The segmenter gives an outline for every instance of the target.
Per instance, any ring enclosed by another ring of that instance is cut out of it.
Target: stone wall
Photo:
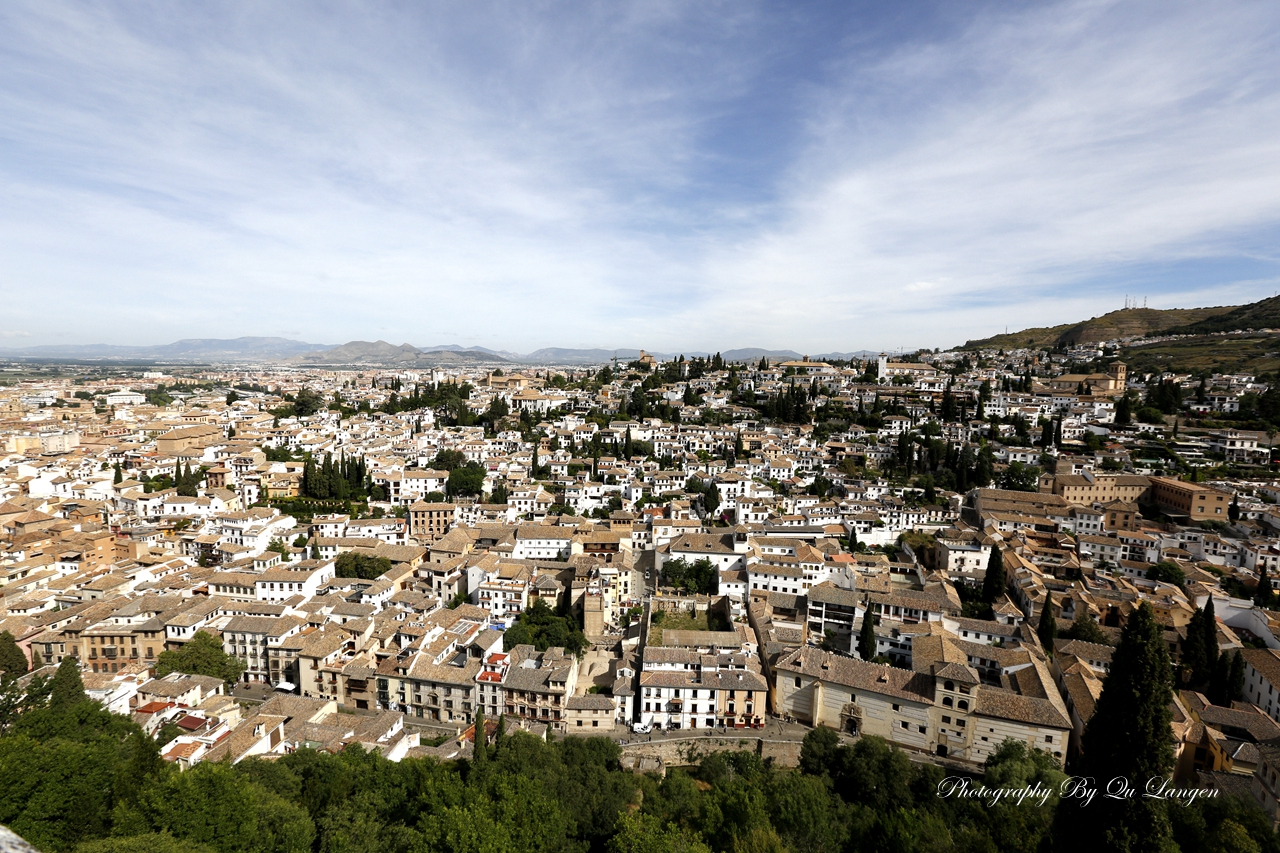
[[[801,747],[801,742],[797,740],[769,740],[749,735],[741,737],[726,735],[722,737],[699,736],[684,738],[664,737],[653,741],[631,742],[622,747],[624,766],[645,770],[653,768],[656,761],[661,767],[684,766],[696,763],[702,756],[721,751],[750,751],[765,759],[772,759],[776,765],[786,767],[798,766]]]

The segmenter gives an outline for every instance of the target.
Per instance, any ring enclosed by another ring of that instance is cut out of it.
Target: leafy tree
[[[538,599],[534,604],[518,615],[515,624],[504,632],[504,650],[509,651],[517,645],[530,644],[540,651],[553,647],[562,647],[576,655],[585,651],[589,643],[577,623],[567,613],[557,613],[550,608],[543,599]]]
[[[362,554],[352,551],[341,553],[335,562],[335,569],[336,577],[358,578],[366,580],[374,580],[392,569],[390,558]]]
[[[87,701],[80,672],[80,666],[78,660],[72,656],[63,658],[49,685],[49,707],[55,709],[65,709],[80,703]]]
[[[216,677],[229,684],[237,682],[245,671],[245,664],[238,659],[225,653],[219,640],[208,632],[198,631],[193,638],[177,649],[164,651],[157,657],[156,676],[160,677],[175,672]]]
[[[1016,491],[1033,492],[1037,490],[1040,471],[1038,467],[1026,465],[1020,462],[1012,462],[999,478],[999,487],[1007,490]]]
[[[1180,587],[1184,586],[1186,581],[1185,573],[1177,564],[1171,561],[1160,561],[1151,567],[1147,572],[1147,579],[1173,584]]]
[[[75,848],[75,853],[216,853],[214,848],[191,841],[177,839],[167,833],[148,833],[139,835],[103,838],[83,842]]]
[[[296,395],[293,401],[293,407],[298,417],[306,417],[315,414],[325,407],[326,401],[322,395],[308,388],[303,388]]]
[[[1079,607],[1072,625],[1064,634],[1064,638],[1102,645],[1110,645],[1109,639],[1099,626],[1088,614],[1084,607]]]
[[[28,673],[28,659],[18,646],[12,634],[8,631],[2,631],[0,635],[0,678],[9,678]]]
[[[441,450],[432,461],[431,467],[436,470],[441,470],[450,472],[463,465],[467,462],[465,455],[462,452],[453,450]]]
[[[666,584],[689,594],[718,594],[719,572],[709,558],[702,558],[690,563],[685,558],[677,558],[664,561],[662,568],[662,576]]]
[[[468,462],[465,466],[456,468],[450,473],[446,485],[447,494],[452,497],[462,495],[480,495],[483,491],[486,473],[483,467],[474,462]]]

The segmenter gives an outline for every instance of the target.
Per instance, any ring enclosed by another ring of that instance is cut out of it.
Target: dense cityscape
[[[1280,485],[1270,477],[1280,393],[1252,374],[1133,373],[1117,355],[1131,340],[1013,349],[970,349],[846,360],[639,356],[587,366],[481,363],[418,369],[267,364],[122,366],[14,360],[0,374],[2,766],[74,764],[73,775],[5,773],[0,820],[43,850],[652,849],[1032,849],[1066,835],[1049,810],[1022,803],[987,809],[925,793],[948,776],[1013,787],[1080,776],[1140,775],[1138,767],[1207,797],[1147,818],[1189,850],[1212,829],[1273,850],[1280,760],[1280,628],[1271,578],[1280,572]],[[404,813],[405,771],[460,789]],[[243,840],[235,797],[253,800],[272,842]],[[514,774],[525,787],[489,792],[484,774]],[[756,818],[731,805],[743,784],[757,793]],[[1004,810],[1020,811],[1018,844],[1000,836]],[[1145,756],[1131,719],[1154,714]],[[538,836],[521,829],[509,810],[537,812]],[[877,774],[904,788],[880,809]],[[118,780],[88,794],[79,786],[95,772]],[[452,819],[493,838],[464,840]],[[68,798],[83,798],[72,814],[49,811]],[[1123,667],[1126,695],[1106,692]],[[474,812],[503,812],[487,830]]]

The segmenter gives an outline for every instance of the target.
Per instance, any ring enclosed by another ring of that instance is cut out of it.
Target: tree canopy
[[[665,583],[685,593],[694,594],[717,594],[719,587],[719,571],[708,558],[701,558],[691,563],[682,557],[664,561],[662,568],[662,575]]]
[[[348,551],[339,555],[335,562],[335,572],[337,577],[359,578],[366,580],[373,580],[392,569],[391,561],[385,557],[379,557]]]
[[[225,653],[221,643],[217,638],[205,631],[198,631],[190,640],[177,649],[164,651],[157,657],[156,672],[157,677],[177,672],[217,677],[228,683],[237,682],[246,669],[245,664],[238,659]]]
[[[540,651],[553,647],[562,647],[574,654],[581,654],[589,644],[584,634],[574,619],[566,613],[558,613],[550,608],[543,599],[539,599],[522,613],[518,615],[515,624],[504,632],[504,650],[509,651],[517,645],[530,644]]]

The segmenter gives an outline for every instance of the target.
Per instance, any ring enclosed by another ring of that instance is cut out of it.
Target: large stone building
[[[1012,689],[984,683],[963,652],[934,636],[926,640],[937,647],[935,655],[922,654],[923,649],[913,649],[912,671],[871,663],[807,646],[784,656],[776,666],[776,701],[782,713],[813,726],[824,725],[852,733],[879,735],[902,747],[981,765],[1005,740],[1011,738],[1063,758],[1073,725],[1046,663],[1037,655],[1030,655],[1028,664],[1007,677]]]

